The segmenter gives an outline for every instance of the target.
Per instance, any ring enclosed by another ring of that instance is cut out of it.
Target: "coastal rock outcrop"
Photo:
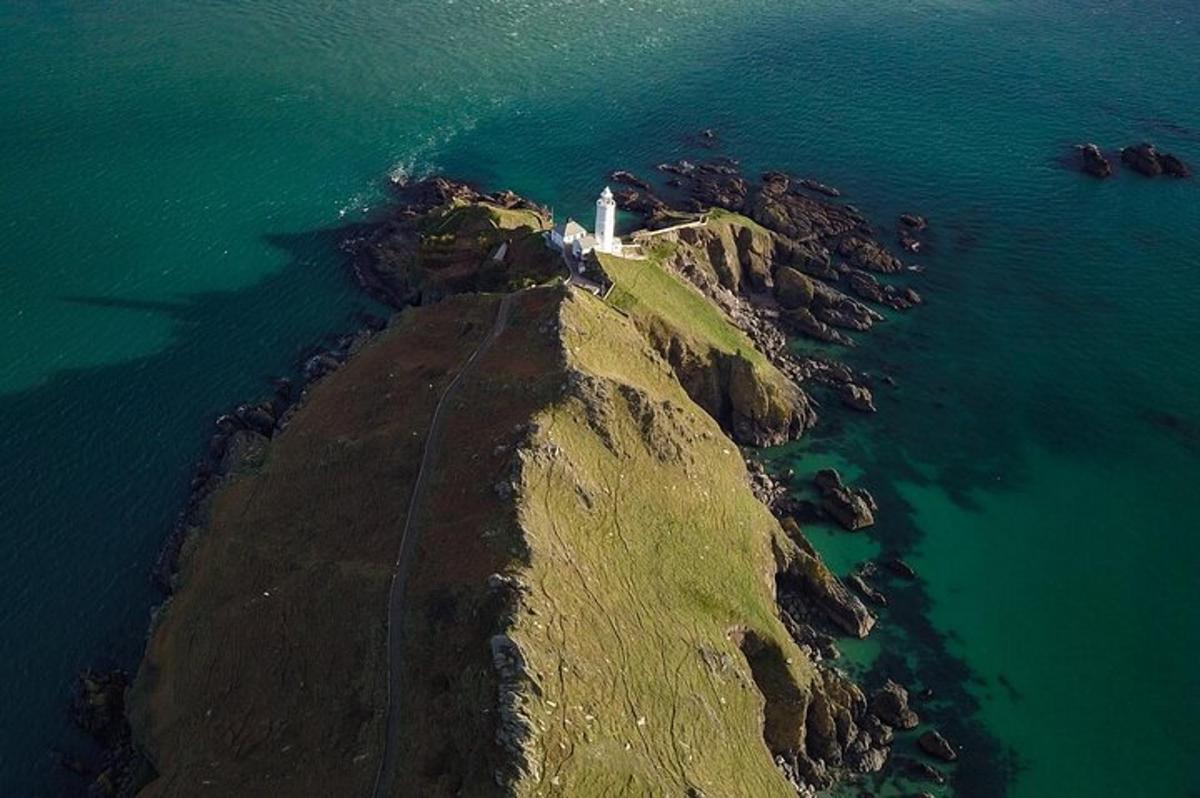
[[[888,680],[884,685],[872,694],[870,704],[870,711],[884,723],[895,728],[905,730],[912,729],[919,725],[920,719],[916,712],[910,708],[908,692],[905,688],[892,680]]]
[[[936,730],[928,730],[920,735],[917,741],[920,748],[933,757],[949,762],[957,760],[958,753],[945,737]]]
[[[803,618],[808,614],[807,605],[816,607],[843,632],[858,638],[865,638],[874,626],[876,620],[860,599],[830,570],[793,520],[785,518],[782,523],[787,537],[775,542],[775,553],[782,607],[796,618]],[[789,599],[791,595],[799,598],[799,603]]]
[[[1093,143],[1087,143],[1077,147],[1080,158],[1082,171],[1088,174],[1101,179],[1110,177],[1113,173],[1112,165],[1099,146]]]
[[[1143,175],[1150,177],[1165,175],[1180,178],[1190,177],[1190,170],[1182,160],[1173,154],[1159,152],[1153,143],[1144,142],[1123,148],[1121,152],[1121,159],[1124,164]]]
[[[780,304],[785,308],[791,310],[810,307],[816,293],[811,279],[793,268],[786,266],[780,266],[775,275],[775,293]]]
[[[855,531],[874,524],[875,520],[874,514],[878,507],[872,495],[864,489],[848,487],[843,481],[839,472],[834,469],[823,469],[816,474],[814,482],[822,495],[822,508],[848,530]]]
[[[843,404],[861,412],[877,412],[871,391],[867,387],[852,383],[847,383],[842,386],[840,396]]]

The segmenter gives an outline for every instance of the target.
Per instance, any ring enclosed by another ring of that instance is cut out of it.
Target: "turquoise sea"
[[[1102,184],[1063,169],[1057,159],[1080,139],[1114,147],[1148,138],[1200,165],[1200,10],[1193,0],[861,0],[707,0],[342,0],[121,0],[0,0],[0,651],[0,795],[67,795],[80,787],[55,769],[49,750],[80,747],[66,712],[71,676],[90,662],[135,665],[156,596],[146,578],[217,412],[269,391],[269,377],[290,372],[306,350],[375,308],[359,294],[322,230],[360,217],[385,201],[387,176],[442,171],[522,193],[584,215],[606,172],[696,154],[688,136],[709,126],[749,169],[782,168],[834,183],[885,228],[902,209],[931,217],[934,248],[917,283],[928,305],[889,322],[851,355],[858,366],[895,375],[899,387],[877,392],[881,412],[867,419],[830,411],[819,435],[775,454],[804,470],[834,462],[877,493],[883,520],[869,535],[810,530],[839,569],[879,552],[901,552],[923,574],[919,586],[889,585],[893,600],[874,642],[850,648],[850,661],[935,689],[926,713],[966,746],[952,794],[964,796],[1200,796],[1200,613],[1195,603],[1200,561],[1200,182],[1148,181],[1127,173]]]

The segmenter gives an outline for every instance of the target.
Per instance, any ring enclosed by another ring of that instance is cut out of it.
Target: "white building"
[[[616,254],[620,252],[620,242],[615,236],[615,219],[616,205],[611,189],[607,185],[596,202],[596,219],[595,234],[598,241],[595,247],[602,252]]]
[[[578,240],[588,234],[586,229],[572,219],[568,219],[567,221],[554,227],[550,232],[548,241],[551,248],[562,250],[570,247]]]
[[[615,220],[616,204],[611,190],[606,186],[596,203],[596,234],[591,234],[581,225],[572,219],[555,226],[547,235],[547,243],[550,248],[568,253],[578,259],[591,252],[596,251],[613,254],[620,254],[622,246],[620,239],[615,236]]]

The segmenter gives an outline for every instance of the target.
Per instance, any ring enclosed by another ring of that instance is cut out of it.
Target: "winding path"
[[[442,393],[431,419],[400,540],[388,598],[387,633],[387,714],[384,747],[371,795],[375,798],[384,798],[395,777],[397,762],[396,744],[400,727],[400,681],[402,665],[402,603],[406,573],[405,560],[415,538],[413,529],[419,506],[423,505],[428,491],[430,465],[440,441],[444,419],[443,412],[448,400],[453,397],[479,357],[488,350],[507,325],[513,294],[506,294],[501,300],[492,329],[467,360],[454,378]]]

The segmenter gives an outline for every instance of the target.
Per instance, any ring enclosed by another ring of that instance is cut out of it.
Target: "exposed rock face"
[[[737,443],[755,446],[778,445],[798,437],[815,423],[816,415],[807,396],[793,384],[768,382],[751,361],[739,353],[729,354],[715,350],[698,351],[689,343],[671,331],[660,328],[649,332],[656,347],[665,357],[690,397],[721,423]]]
[[[920,295],[913,288],[907,288],[902,291],[891,285],[882,284],[877,278],[870,274],[862,271],[852,270],[847,275],[848,284],[852,292],[859,298],[899,310],[906,310],[922,302]]]
[[[1098,146],[1094,142],[1077,146],[1081,161],[1081,170],[1088,174],[1101,179],[1110,177],[1113,173],[1112,165]]]
[[[947,762],[955,761],[958,757],[957,752],[944,736],[935,730],[927,730],[918,739],[918,744],[924,751],[932,756]]]
[[[866,489],[853,489],[844,484],[839,473],[833,469],[823,469],[814,477],[814,482],[822,494],[822,508],[832,516],[845,528],[852,531],[873,525],[875,521],[874,512],[878,509],[874,499]]]
[[[776,557],[783,604],[796,618],[806,615],[805,607],[792,605],[787,599],[787,593],[793,592],[820,609],[841,631],[858,638],[866,638],[875,623],[875,619],[860,600],[831,572],[794,522],[787,518],[783,524],[789,538],[776,544]]]
[[[847,579],[847,583],[861,594],[869,601],[874,604],[881,606],[886,606],[888,602],[885,595],[867,583],[863,577],[858,573],[852,573]]]
[[[905,730],[915,728],[920,722],[919,715],[909,707],[909,699],[907,689],[893,681],[888,680],[883,687],[873,693],[870,704],[870,711],[884,723],[895,728]]]
[[[507,765],[516,772],[501,774],[499,778],[506,780],[522,776],[537,777],[540,769],[537,759],[531,755],[529,744],[534,732],[533,722],[525,709],[521,698],[522,692],[528,688],[529,678],[526,672],[526,664],[518,646],[510,637],[503,633],[491,637],[490,646],[493,667],[498,677],[498,688],[496,742],[508,754]]]
[[[838,251],[853,266],[870,271],[885,273],[895,273],[903,270],[903,265],[900,260],[886,251],[877,242],[855,236],[844,239],[839,246]]]
[[[775,290],[777,299],[783,307],[788,309],[807,308],[812,302],[815,295],[815,290],[812,280],[791,267],[783,266],[777,270],[775,277]]]

